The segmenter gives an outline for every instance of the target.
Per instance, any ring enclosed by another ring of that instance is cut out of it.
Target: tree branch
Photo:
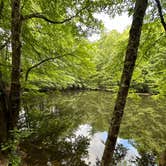
[[[55,24],[63,24],[63,23],[71,21],[72,19],[78,16],[81,12],[89,7],[87,4],[86,6],[81,9],[80,10],[76,12],[76,14],[70,17],[60,21],[52,20],[48,18],[41,13],[33,13],[28,15],[22,16],[22,21],[25,21],[29,19],[35,18],[39,18],[44,20],[50,23]]]
[[[69,18],[65,19],[61,21],[52,20],[48,18],[40,13],[34,13],[27,15],[23,16],[22,20],[24,21],[32,18],[39,18],[44,20],[50,23],[55,24],[62,24],[69,21],[75,17],[76,16],[73,16]]]
[[[52,60],[63,57],[69,55],[74,55],[71,53],[67,53],[69,54],[59,55],[58,55],[54,57],[47,58],[35,64],[29,68],[28,69],[26,72],[25,77],[25,81],[29,80],[28,79],[29,74],[31,71],[33,69],[44,63],[49,61]]]
[[[165,31],[166,31],[166,23],[165,23],[162,11],[162,9],[161,5],[160,0],[155,0],[155,1],[157,5],[158,10],[161,22],[163,26]]]

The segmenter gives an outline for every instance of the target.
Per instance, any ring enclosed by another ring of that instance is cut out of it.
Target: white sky
[[[101,14],[95,14],[95,17],[98,19],[103,21],[105,28],[106,31],[110,31],[115,29],[116,30],[121,33],[129,26],[131,25],[132,18],[130,17],[128,17],[127,13],[123,13],[123,14],[119,16],[119,15],[116,16],[112,19],[107,15],[103,13]],[[90,37],[89,36],[89,40],[92,41],[98,40],[100,37],[100,35],[94,34]]]

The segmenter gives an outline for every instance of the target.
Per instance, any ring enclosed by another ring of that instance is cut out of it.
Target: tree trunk
[[[164,151],[163,152],[160,156],[159,161],[159,166],[166,166],[166,150]]]
[[[4,142],[7,140],[8,132],[7,133],[8,129],[7,119],[8,115],[7,117],[8,111],[8,96],[6,94],[5,89],[5,85],[2,79],[2,74],[0,70],[0,144],[6,143]]]
[[[7,88],[3,80],[2,79],[2,74],[0,70],[0,166],[3,165],[1,166],[5,166],[9,165],[6,163],[8,162],[7,155],[6,151],[2,151],[1,145],[5,144],[7,140],[9,135],[9,131],[8,129],[9,125],[8,123],[9,107],[9,94],[7,92]]]
[[[20,83],[20,72],[21,54],[21,43],[20,39],[21,33],[21,21],[20,4],[20,0],[12,0],[12,20],[11,24],[12,46],[12,67],[11,78],[11,82],[10,101],[10,130],[13,130],[17,123],[20,109],[20,92],[21,88]]]
[[[129,40],[125,58],[123,72],[121,77],[121,81],[116,101],[115,105],[112,119],[110,123],[110,127],[108,132],[108,136],[105,144],[105,148],[102,159],[101,164],[103,166],[108,166],[112,165],[111,163],[113,154],[115,147],[119,131],[121,122],[123,115],[125,105],[132,76],[135,64],[136,58],[137,60],[137,55],[139,44],[141,34],[141,30],[143,22],[143,20],[147,6],[148,0],[136,0],[132,24],[131,26]]]
[[[8,166],[8,158],[7,160],[6,156],[4,156],[4,155],[0,153],[0,166]]]
[[[12,62],[11,81],[10,94],[7,93],[5,85],[2,79],[2,74],[0,71],[0,145],[4,143],[9,139],[12,139],[13,137],[10,132],[12,130],[16,127],[17,122],[20,109],[20,89],[21,91],[20,84],[20,71],[21,51],[21,43],[20,39],[21,31],[21,23],[20,4],[20,0],[12,0],[12,10],[11,21],[11,32],[12,52]],[[3,153],[1,148],[0,146],[0,165],[8,165],[7,161],[7,152],[6,154],[3,150]]]

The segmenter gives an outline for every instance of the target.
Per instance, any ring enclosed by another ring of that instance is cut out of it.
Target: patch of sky
[[[104,148],[104,144],[106,140],[108,133],[106,131],[102,132],[97,132],[93,134],[92,133],[92,126],[91,126],[88,124],[83,124],[85,125],[80,125],[78,129],[77,129],[75,133],[78,137],[80,135],[89,137],[91,141],[90,142],[89,148],[88,150],[89,154],[89,158],[87,159],[87,163],[90,162],[92,166],[95,165],[95,164],[97,157],[100,161],[103,154]],[[130,143],[134,141],[133,140],[129,140],[120,138],[118,138],[117,143],[120,144],[121,144],[128,149],[127,154],[124,160],[124,161],[121,162],[120,165],[122,164],[122,166],[125,160],[129,166],[130,160],[132,160],[137,156],[139,156],[137,149]],[[130,164],[130,166],[134,166],[134,164]]]

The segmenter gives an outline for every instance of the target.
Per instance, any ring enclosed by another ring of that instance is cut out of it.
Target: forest
[[[166,0],[160,0],[46,0],[0,0],[0,166],[72,166],[166,166],[166,70]],[[115,30],[107,31],[102,20],[98,19],[95,15],[106,14],[111,19],[118,15],[122,15],[125,13],[132,18],[132,22],[122,33]],[[96,34],[101,37],[93,41],[89,39]]]

